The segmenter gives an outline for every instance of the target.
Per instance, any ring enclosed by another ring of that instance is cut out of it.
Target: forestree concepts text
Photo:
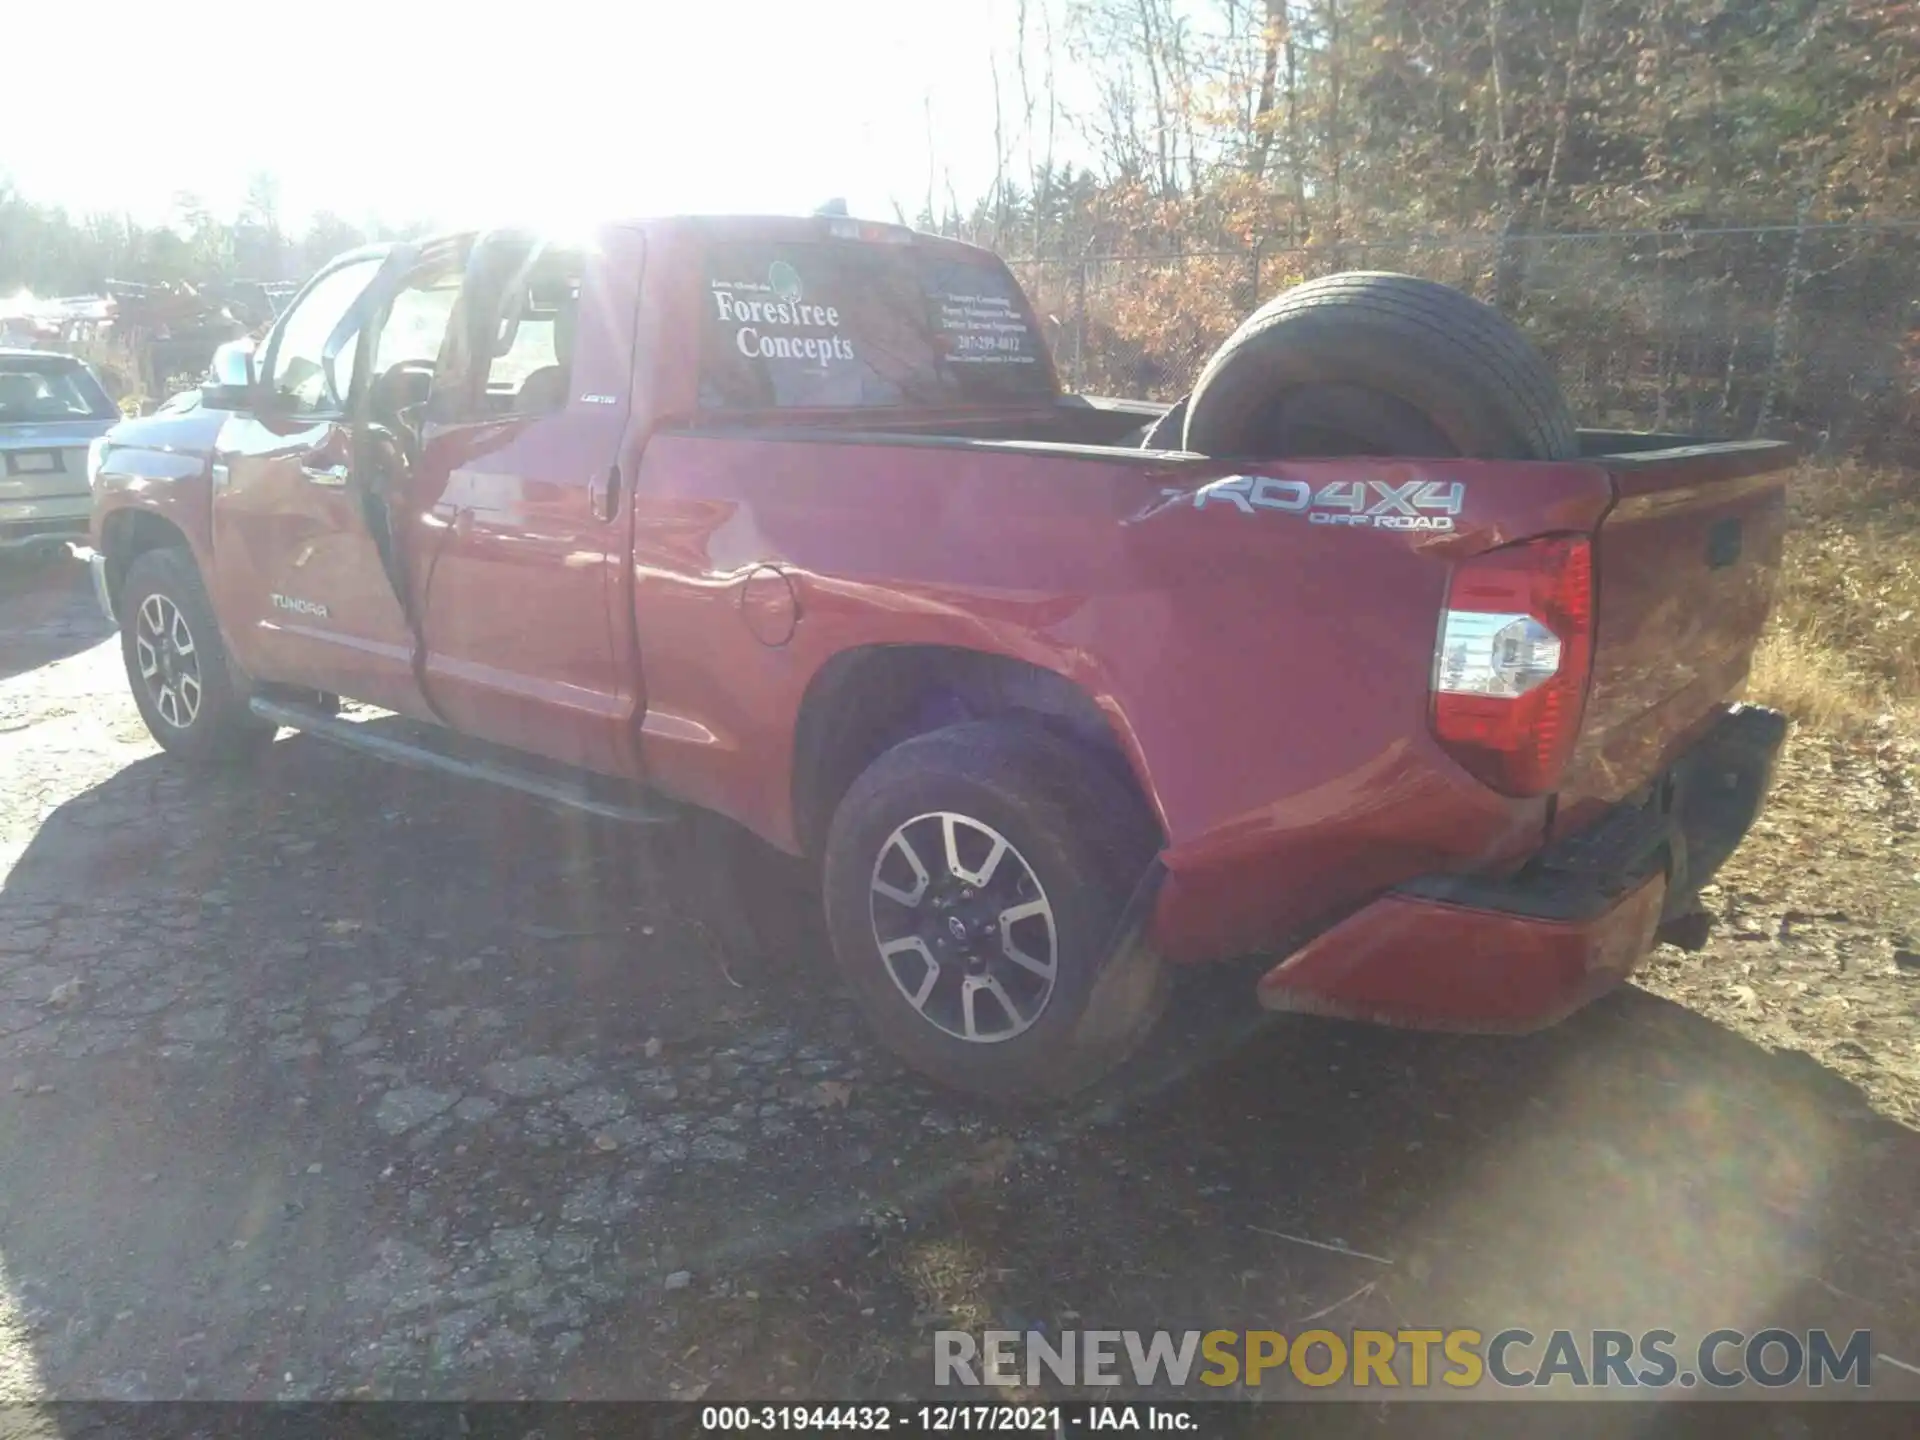
[[[727,290],[716,288],[710,291],[720,320],[737,325],[735,344],[742,354],[752,358],[804,359],[819,362],[856,359],[853,345],[835,332],[820,337],[764,334],[761,327],[783,326],[836,332],[841,322],[837,307],[782,300],[744,299]]]

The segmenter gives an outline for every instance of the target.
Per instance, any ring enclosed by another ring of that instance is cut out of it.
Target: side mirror
[[[253,341],[248,337],[222,344],[214,353],[207,382],[201,386],[201,402],[207,409],[242,410],[252,406],[257,379]]]

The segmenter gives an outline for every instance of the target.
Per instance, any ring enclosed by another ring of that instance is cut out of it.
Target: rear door
[[[338,391],[346,389],[354,369],[354,340],[337,332],[367,300],[383,270],[382,254],[345,258],[313,278],[271,333],[261,359],[261,400],[254,412],[233,414],[220,432],[213,463],[214,588],[228,643],[246,671],[258,678],[338,693],[416,716],[427,712],[413,675],[413,637],[353,481],[354,431]],[[333,382],[327,378],[328,342],[346,341],[332,358]]]
[[[608,774],[639,774],[635,728],[644,701],[625,600],[631,517],[618,460],[629,417],[633,336],[642,258],[640,235],[613,229],[585,249],[546,248],[531,237],[508,235],[476,246],[435,390],[435,401],[413,485],[407,560],[424,637],[426,686],[440,717],[465,733]]]

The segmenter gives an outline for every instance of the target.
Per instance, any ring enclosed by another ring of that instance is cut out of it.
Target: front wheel
[[[123,657],[136,704],[150,733],[164,749],[191,764],[208,767],[243,762],[259,754],[273,739],[274,727],[252,716],[245,692],[237,683],[196,566],[188,551],[172,548],[145,551],[129,566],[118,601]]]
[[[1150,1029],[1166,998],[1164,966],[1138,942],[1115,945],[1121,915],[1158,838],[1150,815],[1111,769],[1079,747],[1027,723],[992,720],[960,724],[906,741],[886,753],[855,781],[835,813],[825,854],[826,908],[835,954],[856,1001],[884,1042],[914,1068],[953,1088],[1002,1101],[1046,1101],[1083,1089],[1119,1064]]]

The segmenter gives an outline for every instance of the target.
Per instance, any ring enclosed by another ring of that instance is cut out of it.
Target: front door
[[[362,488],[355,481],[356,446],[346,404],[339,394],[354,373],[355,338],[337,334],[383,273],[381,256],[341,261],[311,281],[271,333],[261,360],[261,399],[252,413],[234,414],[220,433],[213,465],[214,582],[231,650],[252,677],[344,695],[418,717],[429,713],[414,676],[412,634],[368,517]]]

